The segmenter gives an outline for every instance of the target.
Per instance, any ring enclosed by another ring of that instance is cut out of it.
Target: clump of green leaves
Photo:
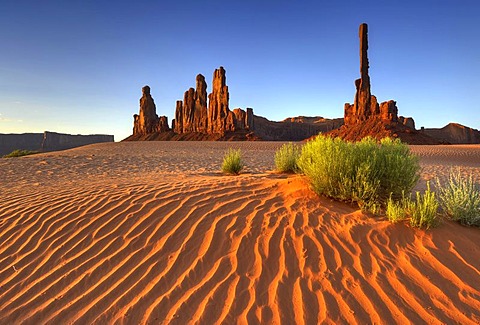
[[[428,229],[437,226],[439,222],[438,208],[439,204],[434,192],[430,190],[430,186],[427,181],[427,188],[423,195],[419,192],[416,191],[415,200],[402,194],[402,198],[399,200],[394,200],[390,197],[387,202],[385,214],[391,222],[396,222],[408,219],[411,226],[420,228],[423,227]]]
[[[230,148],[225,154],[223,160],[222,167],[222,171],[225,173],[230,174],[237,175],[240,173],[244,166],[243,164],[241,151],[240,149],[236,150]]]
[[[423,195],[416,191],[416,202],[411,205],[411,209],[410,224],[415,227],[424,227],[428,229],[437,226],[439,221],[439,217],[437,213],[439,204],[434,192],[430,190],[429,184],[427,181],[427,189]]]
[[[299,146],[290,142],[291,143],[284,144],[276,151],[275,156],[275,165],[277,170],[283,173],[294,173],[298,172],[299,168],[297,162],[300,155],[301,151]]]
[[[9,158],[18,157],[35,154],[39,152],[37,151],[23,150],[17,149],[8,154],[3,156],[5,158]]]
[[[402,200],[395,201],[391,195],[387,201],[385,213],[389,221],[395,223],[406,219],[408,210],[411,206],[411,200],[402,193]]]
[[[398,139],[394,140],[389,138],[382,139],[379,143],[371,138],[366,138],[359,142],[353,143],[321,135],[306,143],[303,147],[298,162],[299,168],[307,177],[313,190],[318,194],[346,201],[356,202],[362,209],[376,213],[380,206],[384,206],[389,198],[398,199],[404,193],[410,192],[418,181],[420,168],[418,161],[418,157],[411,153],[409,147]]]
[[[472,174],[471,176],[463,178],[459,169],[455,172],[450,173],[448,181],[446,184],[441,184],[438,177],[436,181],[439,194],[440,204],[441,207],[446,216],[452,220],[457,221],[465,225],[471,225],[480,226],[480,188],[474,183]]]

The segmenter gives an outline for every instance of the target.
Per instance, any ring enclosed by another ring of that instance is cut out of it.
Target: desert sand
[[[438,228],[428,231],[409,227],[407,223],[393,224],[382,218],[363,213],[353,206],[319,197],[310,191],[303,176],[274,173],[274,152],[282,143],[159,142],[100,143],[70,150],[11,159],[0,159],[0,324],[124,323],[177,324],[337,324],[480,323],[480,229],[466,227],[444,220]],[[480,182],[480,145],[462,146],[412,146],[412,151],[421,156],[422,178],[417,189],[425,188],[425,181],[437,177],[445,179],[452,168],[460,168],[464,174],[473,173]],[[239,177],[220,174],[222,157],[228,147],[242,148],[246,168]]]

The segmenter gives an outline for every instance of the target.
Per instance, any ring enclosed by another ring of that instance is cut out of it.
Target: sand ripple
[[[141,149],[114,155],[109,146],[97,146],[1,163],[4,180],[24,177],[25,183],[1,183],[0,214],[0,323],[50,324],[69,323],[150,323],[183,324],[280,323],[284,324],[351,323],[451,323],[474,324],[480,322],[480,231],[447,222],[433,231],[418,230],[366,215],[350,206],[317,197],[309,191],[302,177],[277,175],[269,172],[275,145],[262,144],[263,148],[249,147],[255,155],[246,158],[259,163],[238,178],[219,175],[218,157],[222,156],[224,147],[209,144],[188,162],[203,169],[188,169],[171,147],[160,157]],[[131,164],[138,164],[138,171],[126,172]],[[23,171],[15,170],[14,164],[22,165]],[[152,163],[152,159],[161,165],[160,171]],[[96,163],[85,163],[89,155]],[[25,173],[36,170],[42,173]]]

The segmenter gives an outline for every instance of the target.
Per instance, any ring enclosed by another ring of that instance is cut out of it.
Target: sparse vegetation
[[[237,175],[240,173],[244,166],[242,160],[241,150],[240,149],[236,150],[230,148],[225,154],[222,165],[222,170],[224,173]]]
[[[480,226],[480,190],[474,182],[472,174],[466,178],[462,178],[460,170],[455,171],[450,174],[448,182],[442,186],[438,178],[436,182],[439,195],[440,206],[446,216],[452,220],[457,221],[465,225],[470,225]]]
[[[427,185],[427,189],[423,195],[416,191],[416,202],[411,202],[409,207],[410,217],[410,224],[415,227],[424,227],[428,229],[437,226],[439,222],[438,209],[439,204],[434,192],[430,190],[429,182]]]
[[[396,199],[400,198],[402,194],[410,192],[418,181],[420,169],[417,156],[410,153],[409,147],[398,140],[393,140],[388,138],[381,140],[379,144],[371,138],[366,138],[359,142],[353,143],[336,138],[332,138],[321,135],[303,146],[301,154],[298,160],[298,166],[307,177],[313,190],[318,194],[346,201],[356,202],[362,209],[373,212],[378,212],[380,206],[385,206],[389,197]]]
[[[294,173],[298,172],[299,168],[297,162],[301,152],[301,150],[299,146],[290,142],[291,143],[284,144],[276,151],[275,156],[275,165],[277,170],[283,173]]]
[[[411,202],[408,198],[403,195],[401,200],[397,201],[393,200],[391,196],[388,198],[385,213],[387,217],[391,222],[395,223],[406,219],[407,217],[407,210],[410,206],[409,202]]]
[[[5,158],[9,158],[18,157],[35,154],[39,152],[37,151],[23,150],[17,149],[8,154],[3,156]]]
[[[430,190],[429,182],[427,185],[427,189],[423,195],[416,191],[416,201],[412,200],[411,197],[407,197],[403,194],[401,199],[396,201],[391,198],[388,199],[385,212],[388,219],[392,222],[396,222],[409,219],[411,226],[420,228],[424,227],[428,229],[436,226],[439,222],[438,208],[439,204],[434,192]]]

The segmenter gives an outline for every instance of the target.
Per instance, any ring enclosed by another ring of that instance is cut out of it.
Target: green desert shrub
[[[418,181],[420,168],[417,157],[410,153],[408,146],[399,141],[387,138],[377,142],[371,138],[366,138],[359,142],[354,143],[321,135],[303,146],[298,162],[299,168],[307,177],[313,190],[318,194],[327,196],[342,200],[356,202],[362,209],[374,212],[378,210],[378,206],[386,204],[389,197],[395,199],[400,198],[403,192],[410,192]]]
[[[23,156],[30,155],[38,153],[37,151],[23,150],[21,150],[17,149],[6,155],[3,157],[6,158],[19,157]]]
[[[243,168],[243,164],[241,155],[241,151],[240,149],[236,150],[230,148],[225,154],[223,160],[222,167],[222,171],[225,173],[231,174],[238,175]]]
[[[396,222],[409,219],[411,225],[415,227],[424,227],[428,229],[436,226],[439,222],[438,208],[439,203],[435,196],[435,193],[430,190],[429,182],[427,185],[427,189],[423,195],[416,191],[416,199],[412,200],[410,196],[401,195],[403,196],[400,200],[394,200],[390,197],[387,202],[385,213],[388,219],[392,222]]]
[[[435,196],[434,192],[430,190],[429,182],[427,185],[427,189],[423,195],[416,191],[416,201],[411,203],[409,210],[410,216],[410,224],[415,227],[424,227],[428,229],[434,227],[439,224],[439,220],[438,211],[439,203]]]
[[[275,152],[275,165],[277,170],[284,173],[296,173],[298,170],[298,166],[297,162],[301,152],[300,147],[297,145],[292,143],[288,143],[283,145]]]
[[[395,201],[391,195],[387,201],[385,212],[386,216],[388,220],[394,223],[401,221],[406,219],[408,215],[408,211],[411,206],[411,200],[403,195],[401,200]]]
[[[440,206],[448,218],[459,222],[465,225],[471,225],[480,226],[480,190],[473,180],[473,176],[471,175],[466,178],[461,177],[460,169],[459,171],[450,173],[448,181],[443,186],[437,177],[437,189],[439,196]]]

